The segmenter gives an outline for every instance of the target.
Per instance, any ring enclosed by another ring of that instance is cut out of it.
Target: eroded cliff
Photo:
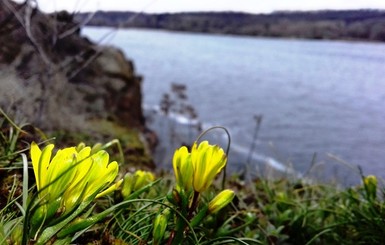
[[[127,59],[121,51],[113,47],[101,46],[90,41],[80,35],[81,25],[75,22],[72,15],[66,12],[55,13],[48,15],[41,12],[33,6],[25,4],[17,4],[8,0],[2,0],[0,4],[0,107],[19,123],[27,122],[53,135],[86,135],[90,141],[107,141],[114,138],[118,138],[124,143],[123,148],[132,161],[152,165],[151,161],[148,155],[148,141],[144,140],[149,132],[146,128],[141,106],[142,99],[141,88],[142,79],[135,71],[133,62]]]

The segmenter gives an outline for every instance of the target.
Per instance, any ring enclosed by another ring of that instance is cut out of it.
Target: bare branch
[[[77,25],[72,28],[69,29],[59,35],[58,38],[61,39],[72,34],[78,30],[79,30],[79,28],[83,27],[94,17],[95,13],[94,11],[87,16],[87,18]]]
[[[7,8],[12,12],[23,27],[25,29],[27,36],[33,45],[37,50],[44,63],[47,65],[51,64],[50,60],[42,47],[37,41],[34,36],[31,29],[31,22],[33,14],[35,10],[32,6],[31,1],[27,0],[25,5],[25,9],[24,20],[23,18],[17,10],[7,1],[3,1]]]

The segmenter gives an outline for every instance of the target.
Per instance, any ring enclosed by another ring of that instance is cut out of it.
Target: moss
[[[90,129],[86,132],[80,132],[56,131],[51,133],[50,135],[55,138],[55,142],[58,147],[66,147],[72,145],[76,145],[82,142],[88,145],[92,145],[98,142],[102,144],[105,144],[115,139],[119,140],[124,156],[124,164],[121,163],[122,171],[125,171],[129,168],[143,168],[154,169],[155,166],[147,146],[141,136],[142,133],[137,129],[133,128],[129,128],[111,121],[105,120],[93,120],[88,122],[87,128]],[[113,147],[108,150],[112,158],[119,161],[119,147]]]

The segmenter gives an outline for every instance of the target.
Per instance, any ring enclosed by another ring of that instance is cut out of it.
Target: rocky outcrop
[[[19,122],[28,122],[47,132],[66,132],[88,134],[98,139],[97,135],[105,135],[104,139],[122,136],[122,129],[132,132],[146,132],[145,124],[141,106],[142,97],[141,92],[141,77],[136,74],[133,63],[125,58],[121,51],[113,47],[100,46],[91,42],[80,35],[80,25],[74,21],[70,13],[64,12],[47,15],[27,4],[17,4],[8,0],[1,0],[0,5],[0,107]],[[144,155],[145,150],[129,149],[129,151],[140,152]]]

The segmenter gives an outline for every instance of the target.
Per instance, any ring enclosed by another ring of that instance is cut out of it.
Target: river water
[[[349,184],[359,181],[357,166],[361,166],[364,174],[374,174],[385,178],[385,44],[341,41],[326,41],[278,39],[170,32],[166,31],[131,29],[118,31],[107,28],[84,28],[83,33],[98,42],[117,46],[123,50],[126,56],[134,61],[137,72],[143,76],[144,107],[157,109],[164,93],[170,93],[171,83],[186,84],[187,99],[194,107],[204,128],[214,125],[222,125],[228,129],[232,139],[229,163],[236,172],[244,169],[244,163],[248,162],[248,173],[258,175],[267,175],[271,168],[308,177]],[[174,122],[152,122],[160,135],[173,134],[176,129],[193,122],[178,114],[173,114],[167,118]],[[160,166],[169,166],[173,149],[167,153],[168,138],[159,151],[163,152],[163,157],[158,160]],[[257,138],[250,156],[249,152],[254,139],[256,124],[255,116],[262,116]],[[192,141],[197,134],[190,127],[186,127],[185,141]],[[183,98],[177,103],[185,103]],[[157,114],[158,120],[163,115]],[[227,145],[224,139],[221,144]]]

